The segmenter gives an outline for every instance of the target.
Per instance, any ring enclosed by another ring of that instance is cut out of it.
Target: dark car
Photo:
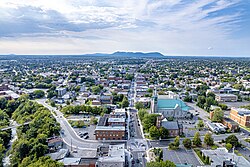
[[[138,160],[137,158],[136,163],[140,163],[139,158]]]
[[[135,164],[135,162],[136,161],[132,160],[132,164]]]

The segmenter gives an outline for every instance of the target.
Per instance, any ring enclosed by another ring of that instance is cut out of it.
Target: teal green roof
[[[178,104],[181,108],[182,110],[187,111],[189,110],[189,108],[183,101],[176,99],[158,99],[157,106],[159,109],[167,108],[171,109],[175,108],[176,104]]]

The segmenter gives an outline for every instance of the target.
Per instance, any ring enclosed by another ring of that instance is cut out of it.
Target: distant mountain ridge
[[[140,52],[122,52],[118,51],[116,52],[115,52],[111,54],[96,53],[94,54],[85,54],[82,56],[108,56],[117,57],[115,56],[120,57],[142,57],[140,58],[147,57],[164,57],[164,55],[158,52],[150,52],[146,53]]]

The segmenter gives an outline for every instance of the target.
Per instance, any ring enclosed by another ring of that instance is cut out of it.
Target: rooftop
[[[177,121],[167,121],[165,118],[162,122],[162,127],[163,127],[167,129],[179,129],[179,126]]]
[[[123,126],[96,126],[96,129],[94,130],[102,130],[117,131],[125,131],[125,127]]]
[[[101,157],[97,160],[100,162],[119,162],[123,163],[121,162],[125,163],[125,148],[124,144],[120,144],[118,145],[109,145],[109,147],[108,156]]]
[[[232,94],[216,94],[217,96],[224,97],[238,97],[236,95]]]
[[[182,100],[174,99],[158,99],[157,107],[161,109],[172,109],[176,108],[176,105],[180,106],[182,110],[187,111],[189,110],[189,108]]]
[[[79,165],[79,164],[81,160],[81,158],[65,158],[59,161],[60,162],[61,162],[65,165]]]
[[[242,156],[238,156],[233,153],[229,153],[226,149],[227,148],[219,148],[215,150],[202,150],[203,154],[205,154],[205,156],[209,156],[211,160],[212,158],[213,164],[212,162],[211,166],[222,165],[225,160],[230,160],[237,162],[237,166],[242,167],[248,167],[250,166],[250,162],[249,162]]]
[[[125,122],[125,118],[110,118],[109,117],[108,122]]]
[[[250,115],[250,110],[245,108],[234,108],[232,109],[237,110],[238,114],[242,116],[246,115]]]
[[[60,160],[68,156],[69,152],[69,150],[67,149],[61,149],[57,152],[48,154],[48,156],[49,156],[54,160]]]

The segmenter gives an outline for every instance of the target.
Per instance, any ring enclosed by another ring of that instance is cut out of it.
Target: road
[[[66,145],[67,145],[73,149],[87,150],[92,151],[96,151],[98,145],[102,144],[102,143],[95,140],[85,140],[80,138],[73,129],[61,112],[54,107],[52,107],[46,103],[45,104],[46,99],[37,99],[36,102],[37,102],[50,110],[52,114],[60,125],[62,130],[61,136]]]
[[[199,117],[205,121],[210,121],[209,118],[209,113],[202,109],[195,105],[197,104],[194,103],[185,103],[192,109],[194,109],[189,111],[194,115],[196,114],[195,111],[195,110],[198,111],[199,115],[197,116]]]
[[[15,122],[14,124],[4,128],[0,129],[2,131],[4,131],[10,129],[15,129],[20,126],[27,125],[31,122],[27,122],[22,124],[18,124]]]

